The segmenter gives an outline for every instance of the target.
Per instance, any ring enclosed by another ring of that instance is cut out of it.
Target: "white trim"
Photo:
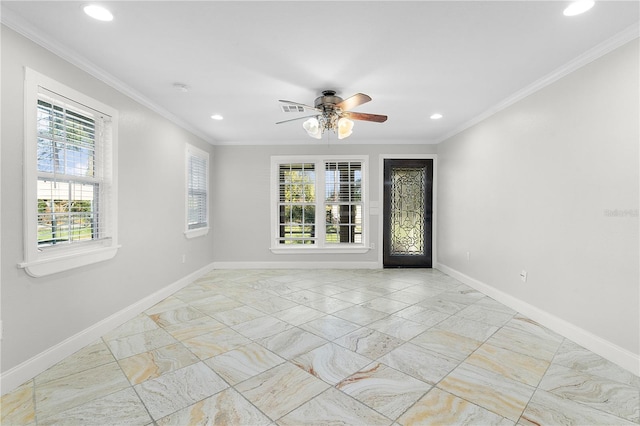
[[[348,247],[343,247],[337,242],[335,248],[329,247],[308,247],[304,246],[302,247],[293,245],[292,247],[271,247],[270,251],[275,254],[361,254],[369,252],[372,248],[362,245],[356,245]]]
[[[1,394],[6,394],[79,350],[101,338],[105,334],[148,309],[207,273],[214,269],[212,262],[131,305],[102,320],[82,331],[49,348],[37,355],[5,372],[0,376]]]
[[[424,138],[400,139],[393,139],[385,138],[381,139],[375,138],[349,138],[348,142],[344,140],[333,140],[328,142],[323,146],[328,147],[350,145],[407,145],[434,145],[438,143],[437,141]],[[300,146],[302,145],[309,146],[310,142],[309,137],[305,135],[304,137],[293,139],[268,139],[224,140],[217,140],[215,143],[216,146]]]
[[[433,161],[432,218],[432,265],[433,269],[437,263],[437,158],[437,154],[379,154],[379,186],[379,201],[375,204],[381,207],[378,212],[378,262],[379,268],[383,268],[383,239],[384,237],[383,224],[385,209],[383,201],[384,187],[384,160],[389,159],[432,159]]]
[[[495,114],[518,102],[592,62],[631,41],[639,36],[640,29],[637,23],[636,23],[587,51],[543,77],[535,81],[529,85],[519,90],[453,130],[436,139],[433,143],[438,144],[485,120]]]
[[[310,261],[306,262],[300,261],[268,262],[249,262],[224,261],[220,262],[213,262],[214,269],[236,269],[240,270],[255,269],[279,269],[290,270],[303,269],[307,270],[318,269],[379,269],[377,262],[359,261],[361,262],[347,262],[337,261],[333,262],[327,261]]]
[[[439,264],[433,267],[439,270],[524,315],[559,334],[631,372],[636,375],[640,375],[640,355],[635,354],[569,322],[506,293],[443,264]]]
[[[118,245],[110,247],[100,247],[79,252],[72,250],[68,253],[51,257],[42,258],[34,261],[18,263],[18,267],[24,268],[29,275],[36,278],[99,262],[111,259],[116,255],[118,250],[121,246]]]
[[[189,239],[207,235],[210,229],[207,225],[207,227],[199,228],[191,230],[188,230],[184,231],[184,234],[187,239]]]
[[[209,136],[149,99],[128,85],[99,67],[81,55],[65,46],[55,42],[48,37],[39,29],[30,24],[9,9],[3,9],[0,17],[2,23],[6,25],[13,30],[91,75],[101,81],[182,128],[188,131],[213,145],[215,141]]]

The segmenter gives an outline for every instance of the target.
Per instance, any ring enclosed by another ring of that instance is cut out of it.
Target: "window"
[[[117,111],[27,68],[25,76],[25,238],[25,262],[21,264],[32,276],[41,276],[108,259],[114,256],[118,248],[116,240],[116,184],[113,152],[116,146]]]
[[[316,228],[315,224],[316,218],[316,192],[315,163],[286,163],[279,165],[279,202],[278,206],[280,219],[279,224],[279,244],[314,244],[316,240]]]
[[[325,242],[330,243],[362,243],[362,163],[358,161],[337,161],[335,162],[325,162],[325,203],[326,225]]]
[[[185,235],[190,238],[207,234],[209,229],[208,214],[208,181],[209,153],[187,144],[186,153],[186,168],[187,174],[186,183],[186,224]]]
[[[272,229],[272,252],[334,252],[338,251],[355,252],[367,252],[366,242],[367,238],[365,214],[365,176],[367,157],[272,157],[273,208],[274,214]]]

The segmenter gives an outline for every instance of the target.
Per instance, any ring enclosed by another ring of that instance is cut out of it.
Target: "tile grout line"
[[[531,395],[526,404],[518,420],[519,423],[526,412],[528,407],[536,393],[540,390],[539,386],[542,381],[553,364],[553,360],[558,353],[558,352],[566,339],[564,337],[556,349],[553,356],[551,358],[545,371],[540,377],[535,387],[534,391]]]

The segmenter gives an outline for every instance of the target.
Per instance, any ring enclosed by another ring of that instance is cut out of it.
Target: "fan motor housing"
[[[336,91],[331,90],[322,91],[323,95],[315,99],[314,106],[325,111],[331,111],[335,109],[335,105],[343,101],[341,97],[335,95]]]

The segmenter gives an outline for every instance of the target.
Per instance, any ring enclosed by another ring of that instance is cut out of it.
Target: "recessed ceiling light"
[[[430,118],[433,120],[437,120],[442,118],[443,116],[443,115],[439,113],[435,113],[430,116]]]
[[[223,116],[219,114],[215,114],[211,116],[211,119],[216,120],[223,120]]]
[[[563,14],[566,16],[575,16],[583,13],[589,10],[594,6],[595,2],[591,0],[578,0],[573,2],[568,6],[564,9]]]
[[[113,16],[111,12],[105,8],[101,6],[95,5],[86,5],[83,9],[86,14],[91,17],[97,20],[104,21],[113,21]]]

